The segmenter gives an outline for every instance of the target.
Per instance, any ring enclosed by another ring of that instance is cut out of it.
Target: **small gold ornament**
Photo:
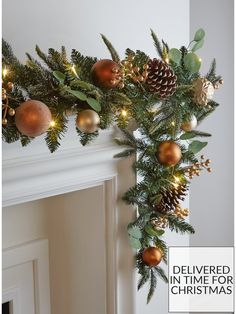
[[[163,255],[162,251],[158,248],[154,247],[149,247],[144,250],[142,255],[142,259],[145,264],[151,267],[157,266],[157,265],[161,262]]]
[[[200,176],[201,171],[206,170],[209,172],[212,172],[212,169],[208,166],[211,164],[211,160],[210,159],[206,159],[205,161],[205,157],[203,154],[201,157],[201,160],[188,167],[185,168],[185,172],[189,179],[193,179],[194,176]]]
[[[100,118],[98,114],[93,110],[87,109],[88,110],[84,110],[79,113],[76,119],[76,124],[78,128],[81,132],[86,133],[88,134],[93,133],[98,130],[100,121]]]
[[[165,141],[160,144],[158,148],[157,155],[158,160],[160,163],[161,164],[165,166],[175,166],[180,160],[182,156],[181,150],[178,144],[177,145],[174,141],[168,140],[170,141]]]
[[[187,132],[189,132],[193,130],[197,127],[197,119],[194,114],[193,116],[192,114],[192,116],[183,123],[182,122],[181,129]]]
[[[7,125],[7,120],[8,119],[4,118],[2,120],[2,125],[5,126]]]
[[[14,84],[12,82],[8,82],[7,84],[7,88],[11,91],[13,90]]]
[[[224,80],[222,79],[220,79],[219,82],[219,84],[223,85],[224,84]]]
[[[135,82],[138,82],[143,83],[146,81],[148,74],[148,65],[146,64],[143,65],[142,68],[138,67],[139,66],[134,66],[133,62],[135,58],[135,55],[131,54],[126,58],[127,59],[121,61],[120,65],[122,74],[122,81],[119,85],[120,88],[122,88],[126,85],[124,83],[125,79],[129,78]]]
[[[203,106],[207,106],[209,99],[210,101],[213,97],[215,89],[213,85],[210,81],[205,78],[197,78],[193,83],[193,101],[197,104]]]
[[[15,110],[13,108],[9,108],[8,110],[8,114],[11,116],[14,116],[15,114]]]
[[[177,205],[175,211],[174,209],[174,213],[173,214],[178,217],[178,218],[183,219],[187,218],[189,214],[189,209],[187,208],[183,209],[183,208],[180,207],[182,206]]]

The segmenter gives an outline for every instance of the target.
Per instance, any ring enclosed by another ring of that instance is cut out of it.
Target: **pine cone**
[[[176,88],[176,84],[177,78],[172,69],[163,61],[159,59],[152,59],[154,60],[149,60],[148,65],[148,76],[146,82],[149,86],[150,91],[156,93],[158,93],[161,98],[166,98],[170,96],[175,92]]]
[[[167,212],[174,212],[177,206],[179,206],[180,202],[184,200],[187,194],[188,186],[185,184],[180,184],[175,188],[163,191],[162,193],[162,197],[161,202],[157,205],[156,209],[157,211],[166,213]]]

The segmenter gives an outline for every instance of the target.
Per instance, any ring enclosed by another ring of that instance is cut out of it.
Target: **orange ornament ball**
[[[111,60],[107,59],[103,59],[98,61],[93,65],[91,72],[92,70],[92,77],[95,84],[96,85],[103,88],[111,89],[117,86],[120,82],[121,77],[121,73],[120,66],[115,62]]]
[[[144,250],[142,254],[142,259],[145,264],[152,267],[155,266],[156,266],[161,262],[163,255],[161,250],[155,247],[149,247]]]
[[[51,113],[49,109],[45,104],[40,101],[34,100],[30,100],[23,103],[16,109],[15,118],[15,123],[18,130],[24,135],[31,137],[35,137],[39,136],[47,131],[50,125],[52,118]]]
[[[157,154],[157,158],[160,163],[161,164],[165,166],[175,166],[181,159],[182,155],[181,151],[180,146],[173,141],[169,140],[170,141],[165,141],[160,144],[158,148]]]

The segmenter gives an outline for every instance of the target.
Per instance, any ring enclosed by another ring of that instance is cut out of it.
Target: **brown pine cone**
[[[150,59],[148,63],[148,76],[146,82],[149,86],[150,91],[159,94],[160,98],[165,98],[169,97],[175,92],[177,83],[176,85],[177,78],[172,69],[163,61],[159,59],[154,58],[153,60]]]
[[[187,194],[188,188],[189,187],[185,184],[180,184],[176,187],[174,187],[171,189],[166,190],[161,193],[162,194],[162,198],[160,203],[156,206],[156,210],[163,213],[172,212],[176,209],[177,206],[179,206],[180,202],[184,200]]]

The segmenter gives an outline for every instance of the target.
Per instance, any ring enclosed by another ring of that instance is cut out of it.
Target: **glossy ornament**
[[[21,104],[16,110],[15,117],[15,121],[17,129],[24,135],[31,137],[35,137],[39,136],[47,131],[50,125],[50,122],[52,118],[51,113],[49,109],[45,104],[40,101],[34,100],[30,100]]]
[[[156,266],[161,262],[163,255],[160,249],[159,249],[155,247],[149,247],[144,250],[142,254],[142,259],[145,264],[151,267]]]
[[[165,141],[160,144],[158,148],[157,154],[157,158],[160,163],[161,164],[165,166],[175,166],[181,159],[182,155],[181,150],[178,144],[177,145],[174,141],[168,140],[170,141]]]
[[[208,103],[213,97],[215,89],[213,85],[210,81],[205,78],[200,78],[202,77],[198,78],[193,82],[193,101],[197,104],[203,106],[207,106]]]
[[[78,128],[81,132],[86,133],[88,134],[93,133],[98,130],[100,121],[100,117],[99,116],[95,111],[88,109],[86,110],[84,110],[79,113],[76,119],[76,124]]]
[[[118,86],[121,81],[121,70],[119,65],[115,62],[111,60],[107,59],[103,59],[96,62],[93,66],[91,72],[92,70],[92,75],[94,83],[98,86],[104,88],[111,89]]]
[[[192,116],[183,123],[182,122],[181,129],[187,132],[189,132],[193,130],[197,127],[197,119],[194,114],[193,116],[192,114]]]

